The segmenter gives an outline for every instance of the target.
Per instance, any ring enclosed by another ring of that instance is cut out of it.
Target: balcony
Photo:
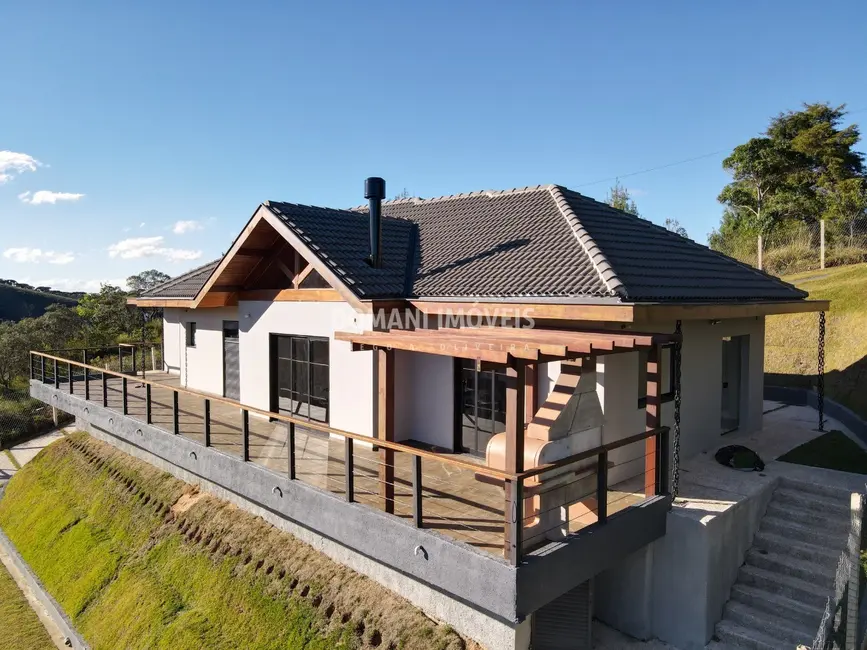
[[[667,508],[667,467],[647,464],[647,457],[666,459],[668,430],[664,426],[524,472],[503,472],[464,456],[369,437],[254,408],[232,400],[179,387],[177,375],[140,369],[149,356],[116,349],[31,353],[31,394],[169,461],[295,520],[300,524],[387,563],[395,561],[371,539],[360,539],[359,531],[412,544],[415,554],[442,551],[450,564],[468,562],[466,577],[436,575],[437,568],[395,566],[468,599],[473,591],[487,589],[518,567],[522,572],[508,577],[517,593],[507,591],[489,609],[501,615],[519,617],[558,595],[581,577],[574,566],[558,577],[579,552],[585,572],[603,569],[608,556],[626,553],[664,534]],[[608,462],[608,453],[623,446],[636,451],[626,462],[637,468],[636,473],[609,486],[608,474],[618,466]],[[294,493],[317,497],[317,505],[296,509],[292,502]],[[347,513],[362,514],[363,526],[351,533],[345,530]],[[488,580],[472,587],[474,562]],[[558,491],[546,492],[549,476],[557,476]],[[343,511],[335,503],[343,503],[363,510]],[[542,589],[535,582],[544,576],[551,587]],[[255,468],[258,473],[243,472],[243,467]]]

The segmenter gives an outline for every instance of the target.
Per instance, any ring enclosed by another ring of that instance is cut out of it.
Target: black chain
[[[671,486],[672,498],[676,498],[678,493],[679,485],[679,467],[680,445],[681,423],[681,362],[682,340],[682,320],[676,321],[676,333],[677,337],[674,347],[674,421],[672,473]]]
[[[818,371],[817,376],[819,425],[818,430],[824,433],[824,405],[825,383],[825,346],[826,324],[826,313],[822,310],[819,315],[818,352]]]

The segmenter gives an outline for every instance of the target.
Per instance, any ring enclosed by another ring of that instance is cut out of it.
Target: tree
[[[619,181],[615,181],[615,184],[609,191],[606,201],[610,206],[634,215],[639,216],[637,205],[630,195],[628,190],[621,185]]]
[[[863,178],[856,177],[842,180],[835,184],[828,195],[827,207],[824,216],[831,221],[841,225],[844,230],[848,231],[849,241],[849,246],[854,246],[855,227],[858,222],[864,220],[867,215],[867,181]]]
[[[392,200],[399,200],[412,198],[410,194],[406,188],[404,188],[401,192],[394,196]]]
[[[155,269],[151,269],[132,276],[128,277],[126,281],[128,287],[131,293],[138,295],[150,289],[171,279],[171,276]]]
[[[103,284],[99,293],[88,294],[81,299],[76,310],[78,315],[83,319],[85,337],[88,345],[107,345],[117,342],[118,338],[123,335],[127,336],[137,334],[140,328],[140,320],[126,303],[128,294],[115,286]]]
[[[665,226],[669,231],[673,232],[678,235],[685,238],[689,238],[687,231],[679,222],[677,219],[667,218],[665,221]]]

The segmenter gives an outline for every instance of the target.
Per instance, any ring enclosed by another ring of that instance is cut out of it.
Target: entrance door
[[[240,380],[239,357],[239,325],[237,321],[223,321],[223,359],[224,381],[224,396],[231,399],[240,400]]]
[[[505,415],[506,375],[505,370],[476,371],[474,360],[460,359],[458,380],[457,411],[459,417],[456,448],[473,455],[484,456],[488,442],[495,433],[505,431]]]
[[[738,429],[740,425],[741,397],[742,369],[743,369],[742,358],[744,350],[744,336],[736,336],[723,338],[722,343],[721,426],[722,433],[727,433]]]

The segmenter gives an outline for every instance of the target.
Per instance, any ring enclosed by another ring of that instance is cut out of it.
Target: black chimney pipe
[[[365,184],[365,198],[369,199],[369,221],[370,255],[369,262],[373,268],[381,268],[382,263],[381,242],[381,203],[385,196],[385,183],[384,179],[377,177],[371,177],[366,179]]]

